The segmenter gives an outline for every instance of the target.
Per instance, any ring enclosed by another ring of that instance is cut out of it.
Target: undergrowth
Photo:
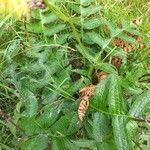
[[[43,10],[39,9],[32,11],[30,18],[23,18],[20,22],[9,15],[0,18],[0,110],[0,149],[5,149],[10,150],[14,149],[33,150],[71,150],[87,149],[94,150],[120,150],[143,149],[145,150],[150,148],[150,88],[149,84],[150,76],[149,63],[150,45],[149,36],[149,7],[150,3],[146,0],[130,2],[129,0],[121,1],[123,0],[103,1],[89,0],[73,1],[67,0],[63,1],[59,0],[50,1],[46,0],[45,1],[47,7]],[[90,104],[82,123],[78,123],[78,116],[77,112],[80,101],[80,96],[79,91],[85,87],[96,83],[96,90],[90,100]],[[137,46],[130,54],[126,53],[120,48],[113,45],[111,41],[115,38],[119,38]],[[98,83],[94,77],[94,73],[100,71],[105,71],[108,75],[105,79]],[[129,35],[132,34],[142,36],[145,47],[139,50],[137,41]],[[111,64],[113,57],[120,57],[122,61],[121,67],[117,68]],[[143,20],[142,25],[138,27],[129,23],[136,18]]]

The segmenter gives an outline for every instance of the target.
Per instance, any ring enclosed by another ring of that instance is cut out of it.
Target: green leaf
[[[54,124],[53,125],[50,129],[51,131],[55,133],[59,133],[63,135],[69,135],[75,132],[79,129],[79,125],[77,123],[77,117],[73,116],[76,114],[74,112],[70,112],[70,113],[63,116]],[[71,123],[70,125],[70,121],[71,119]]]
[[[64,138],[58,138],[52,137],[52,143],[51,141],[52,150],[64,150],[65,147],[64,142]]]
[[[30,139],[30,138],[22,144],[22,150],[32,150],[30,149],[35,150],[45,150],[47,146],[48,142],[48,138],[47,135],[42,134],[38,134],[40,135],[37,135],[34,137]]]
[[[56,15],[52,14],[49,13],[51,12],[44,14],[42,14],[41,20],[42,18],[42,23],[45,24],[51,23],[57,20],[58,19]]]
[[[57,119],[60,112],[60,111],[57,107],[56,109],[53,105],[53,107],[51,107],[47,109],[41,114],[37,120],[37,121],[40,125],[44,127],[48,127],[52,125]]]
[[[95,141],[93,140],[81,139],[79,140],[72,140],[72,143],[80,147],[85,148],[91,148],[95,146]]]
[[[79,150],[80,148],[80,147],[76,145],[69,139],[64,138],[66,139],[64,140],[65,144],[65,148],[68,150],[71,150],[69,149],[74,150]]]
[[[26,108],[24,112],[23,111],[23,115],[30,117],[35,116],[37,112],[38,108],[38,102],[35,96],[32,92],[27,89],[23,89],[22,98],[24,102],[24,104]]]
[[[113,137],[108,138],[107,140],[100,142],[97,143],[97,150],[116,150],[117,149],[115,143],[114,145],[114,141]]]
[[[120,150],[133,150],[133,146],[129,137],[128,133],[126,129],[126,118],[124,117],[118,116],[114,116],[112,119],[112,123],[114,136],[117,149]]]
[[[101,63],[99,64],[98,65],[98,69],[99,69],[105,72],[110,73],[116,73],[115,68],[114,70],[113,65],[106,63]]]
[[[44,34],[47,36],[51,36],[61,31],[66,29],[66,25],[64,24],[58,24],[56,25],[52,25],[49,27],[43,27]]]
[[[130,120],[126,125],[127,132],[131,139],[135,139],[136,135],[138,131],[138,123],[136,121],[132,120]]]
[[[31,24],[31,22],[27,24],[26,27],[29,32],[36,33],[43,33],[43,31],[42,27],[41,22],[32,22]]]
[[[91,5],[88,7],[83,8],[85,7],[81,7],[81,15],[84,16],[89,16],[98,12],[101,8],[101,7],[97,5],[98,6]]]
[[[105,115],[98,112],[94,114],[93,117],[93,123],[92,121],[93,130],[92,128],[93,134],[93,138],[98,142],[102,142],[107,137],[109,133],[111,128],[109,126],[110,123],[107,116],[105,116]]]
[[[88,31],[87,36],[89,36],[91,40],[92,41],[97,44],[103,49],[106,45],[106,43],[102,37],[98,34],[94,32],[89,32]]]
[[[98,84],[94,93],[94,95],[92,99],[91,104],[98,109],[103,110],[107,110],[107,98],[109,86],[109,84],[108,80],[109,82],[108,78],[106,78],[103,80]]]
[[[19,122],[20,127],[24,130],[27,135],[30,136],[41,132],[41,130],[36,119],[33,117],[32,118],[26,117],[22,117]]]
[[[136,44],[137,46],[138,43],[136,39],[123,33],[121,35],[120,33],[117,37],[129,43]]]
[[[77,114],[75,114],[70,121],[70,123],[66,132],[68,136],[69,135],[72,135],[78,131],[79,131],[80,127],[81,126],[77,124],[78,120],[78,118]]]
[[[85,49],[82,48],[78,45],[76,45],[77,50],[88,60],[91,62],[94,62],[95,60],[92,54],[91,52],[90,54],[90,51],[87,47],[86,49],[84,48]]]
[[[110,74],[112,75],[109,75],[110,87],[109,85],[108,98],[107,96],[109,108],[109,112],[116,114],[119,114],[123,112],[123,107],[122,107],[124,103],[122,98],[121,96],[119,82],[118,76],[114,74]]]
[[[83,24],[82,22],[82,26],[85,30],[86,29],[90,30],[98,27],[102,24],[100,20],[96,18],[90,18],[92,19],[84,20]]]
[[[94,1],[95,0],[80,0],[80,4],[86,6],[90,4],[90,3]]]
[[[141,116],[146,108],[150,105],[150,91],[149,90],[140,95],[136,97],[133,104],[130,109],[129,114],[134,117],[141,117]]]

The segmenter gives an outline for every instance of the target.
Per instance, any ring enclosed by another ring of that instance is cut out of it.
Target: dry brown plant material
[[[129,53],[133,51],[136,47],[140,49],[146,48],[145,47],[144,43],[143,45],[143,41],[142,37],[134,35],[135,34],[126,33],[127,35],[133,38],[138,42],[138,46],[135,45],[127,42],[119,38],[115,38],[112,40],[112,44],[117,47],[122,48],[124,52]],[[114,56],[112,59],[112,64],[117,68],[119,68],[120,67],[122,63],[122,59],[117,56]],[[142,24],[142,20],[138,19],[135,19],[131,21],[130,24],[134,24],[134,25],[138,26]]]
[[[83,123],[83,119],[86,113],[89,106],[89,102],[92,95],[93,97],[94,93],[95,90],[96,86],[96,85],[90,84],[92,85],[82,88],[79,92],[81,96],[81,100],[78,108],[78,116],[80,124],[82,121]],[[98,78],[99,82],[105,78],[107,77],[107,73],[102,71],[99,73],[98,74]]]
[[[81,96],[81,100],[78,108],[78,117],[80,122],[83,122],[83,119],[87,110],[89,106],[89,102],[90,98],[94,93],[95,87],[97,86],[93,85],[89,85],[91,86],[85,87],[84,88],[79,91],[81,92],[79,92]]]

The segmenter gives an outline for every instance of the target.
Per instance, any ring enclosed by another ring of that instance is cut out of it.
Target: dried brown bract
[[[84,88],[80,90],[81,99],[78,109],[78,117],[80,122],[82,122],[86,112],[88,108],[89,104],[90,97],[94,94],[94,91],[96,86],[95,85],[91,85],[87,87],[84,87]]]
[[[78,117],[80,122],[82,122],[86,112],[89,106],[89,102],[92,95],[93,97],[94,93],[95,90],[96,86],[96,85],[91,84],[90,86],[82,88],[79,93],[80,93],[81,97],[81,99],[78,109]],[[105,72],[102,71],[97,74],[98,76],[98,78],[99,82],[105,78],[106,78],[108,74]]]

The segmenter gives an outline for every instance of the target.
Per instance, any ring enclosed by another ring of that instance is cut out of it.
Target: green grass
[[[31,13],[31,18],[24,19],[19,21],[9,15],[0,18],[0,108],[3,112],[0,112],[0,149],[4,149],[9,150],[13,149],[34,150],[50,149],[55,150],[64,150],[86,148],[92,150],[105,150],[116,149],[120,150],[141,149],[148,150],[150,147],[150,122],[149,118],[150,112],[150,86],[149,82],[150,70],[150,60],[149,56],[150,52],[150,25],[149,9],[150,3],[146,0],[136,0],[132,1],[126,0],[106,0],[62,1],[53,0],[52,2],[45,0],[47,7],[45,10],[36,10]],[[106,71],[109,75],[97,85],[94,95],[90,100],[90,105],[82,124],[77,124],[78,120],[77,112],[80,100],[79,92],[82,88],[91,84],[92,81],[93,71]],[[121,37],[133,43],[136,42],[130,37],[125,35],[124,31],[138,34],[142,37],[146,47],[143,49],[136,48],[134,52],[126,55],[122,50],[113,46],[111,40],[116,37]],[[115,56],[120,56],[123,62],[120,68],[118,69],[111,65],[111,59]],[[130,21],[137,18],[143,20],[142,26],[135,28],[130,25]]]

